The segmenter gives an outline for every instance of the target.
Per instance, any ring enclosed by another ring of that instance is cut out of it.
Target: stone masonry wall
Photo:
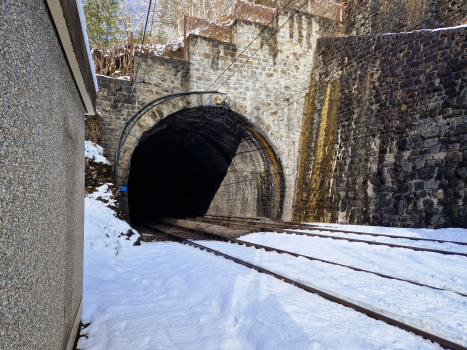
[[[139,57],[135,59],[135,67],[138,67],[138,83],[133,89],[134,83],[129,81],[110,78],[111,77],[98,76],[99,93],[97,95],[97,107],[100,113],[104,116],[102,145],[108,153],[109,160],[113,163],[115,156],[115,152],[120,133],[127,119],[131,117],[141,107],[148,102],[157,98],[171,93],[190,90],[190,77],[189,62],[164,57],[143,55],[141,62],[138,66]]]
[[[251,46],[212,87],[228,94],[236,106],[253,125],[265,133],[282,163],[286,187],[283,218],[291,218],[294,184],[296,176],[296,165],[303,110],[303,104],[286,100],[291,96],[299,97],[303,95],[308,84],[312,68],[313,54],[319,37],[340,35],[341,28],[336,22],[307,14],[301,13],[292,16],[292,12],[286,11],[279,19],[276,27],[281,26],[289,17],[293,18],[270,41],[266,42],[275,30],[270,28],[257,40]],[[194,36],[190,38],[188,47],[193,90],[206,89],[231,63],[265,27],[261,25],[239,19],[234,27],[233,44],[223,43],[206,38]],[[224,84],[222,83],[264,43],[267,43],[249,61]],[[243,203],[238,200],[239,212]],[[229,182],[229,175],[224,182]]]
[[[346,32],[350,35],[364,35],[382,33],[392,33],[405,32],[427,28],[435,28],[456,26],[467,21],[467,4],[462,0],[403,0],[399,1],[389,0],[350,0],[347,2],[346,21]]]
[[[299,171],[294,211],[294,220],[412,227],[467,227],[467,42],[467,28],[452,30],[426,31],[405,34],[319,39],[311,89],[307,97],[300,148]]]
[[[82,296],[84,204],[84,107],[45,1],[39,0],[1,0],[0,5],[1,20],[0,27],[0,156],[0,271],[0,348],[5,350],[30,349],[62,350],[66,347]]]
[[[100,90],[98,98],[98,108],[106,121],[104,132],[104,146],[108,149],[114,150],[120,129],[126,119],[142,104],[170,92],[189,90],[217,89],[228,94],[232,103],[258,130],[262,130],[277,153],[283,166],[286,185],[284,218],[291,218],[297,158],[303,111],[303,102],[294,103],[294,99],[299,98],[305,94],[312,68],[314,51],[319,37],[342,35],[343,27],[340,23],[303,13],[294,14],[287,10],[279,18],[277,26],[282,25],[289,17],[293,17],[276,36],[266,42],[274,31],[271,27],[254,43],[227,72],[213,84],[215,80],[265,27],[256,23],[240,20],[235,23],[233,43],[226,43],[200,36],[190,35],[188,39],[188,62],[158,58],[142,57],[136,88],[134,105],[130,106],[125,100],[129,86],[125,87],[113,79],[99,77]],[[242,63],[264,43],[267,43],[249,61],[224,84],[222,84]],[[242,211],[242,202],[237,201],[238,208],[231,208],[232,212]],[[291,101],[287,100],[291,96],[295,97]]]

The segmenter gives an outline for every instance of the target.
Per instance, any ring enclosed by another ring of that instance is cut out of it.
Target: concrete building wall
[[[306,104],[300,148],[299,171],[295,201],[294,219],[299,221],[417,227],[467,227],[467,113],[467,29],[462,28],[453,30],[425,31],[405,34],[381,35],[319,39],[312,81]]]
[[[0,349],[65,349],[82,298],[83,232],[84,206],[84,106],[71,72],[45,1],[41,0],[5,0],[0,3],[2,18],[0,25],[0,109],[1,124],[0,131],[0,216],[1,220],[0,251],[1,280],[0,289]]]

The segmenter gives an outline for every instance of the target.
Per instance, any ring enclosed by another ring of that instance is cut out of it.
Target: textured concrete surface
[[[82,294],[82,278],[84,155],[84,107],[63,52],[45,2],[41,0],[2,0],[0,4],[1,21],[0,26],[0,113],[1,120],[0,135],[0,193],[1,197],[0,208],[1,231],[0,240],[0,349],[65,349]]]

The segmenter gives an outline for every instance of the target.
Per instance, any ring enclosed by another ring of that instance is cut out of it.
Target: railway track
[[[141,224],[148,229],[160,234],[171,237],[174,241],[206,251],[257,271],[274,277],[287,283],[302,289],[308,292],[316,294],[326,299],[347,307],[351,308],[358,312],[363,313],[370,317],[387,323],[413,333],[431,341],[438,343],[444,348],[458,350],[467,350],[464,346],[405,323],[381,313],[375,311],[334,295],[322,290],[315,288],[272,271],[213,249],[192,241],[195,240],[200,240],[208,238],[247,246],[268,251],[274,251],[280,254],[288,254],[297,257],[302,257],[308,259],[345,267],[358,271],[374,274],[384,278],[392,279],[406,282],[429,288],[440,290],[445,290],[412,281],[402,279],[348,266],[306,256],[274,248],[248,242],[237,239],[227,238],[211,233],[179,227],[173,225],[148,223]],[[466,297],[467,295],[456,293]]]
[[[334,262],[313,257],[288,251],[255,243],[253,243],[239,239],[231,238],[227,238],[221,235],[211,233],[199,230],[195,230],[179,227],[167,225],[167,230],[174,230],[179,233],[183,231],[185,239],[196,240],[202,240],[206,238],[241,245],[248,247],[253,247],[256,249],[263,249],[266,251],[290,255],[296,257],[301,257],[311,261],[317,261],[332,265],[348,268],[355,271],[363,272],[379,276],[380,277],[388,279],[396,280],[441,291],[448,291],[462,296],[467,298],[467,294],[461,293],[457,291],[436,287],[426,284],[410,280],[384,274],[351,266]],[[143,225],[150,229],[155,229],[153,225],[147,223]],[[155,230],[159,230],[162,234],[165,230],[160,228]]]
[[[240,219],[239,217],[231,217],[209,216],[202,216],[195,219],[200,221],[205,220],[217,220],[227,222],[247,223],[251,226],[259,225],[264,226],[279,227],[283,229],[301,229],[313,231],[326,231],[340,233],[375,236],[376,237],[381,237],[399,239],[404,239],[418,241],[424,241],[440,243],[449,243],[467,246],[467,242],[452,241],[448,240],[420,238],[418,237],[402,236],[385,234],[377,233],[343,230],[329,227],[295,223],[269,223],[260,221],[260,219],[254,220],[251,218]]]
[[[412,250],[436,253],[447,255],[457,255],[467,257],[467,253],[420,247],[408,245],[390,243],[386,242],[377,242],[347,237],[328,235],[320,233],[316,233],[300,231],[284,227],[290,227],[289,225],[264,223],[265,222],[247,222],[239,220],[220,219],[218,218],[215,219],[200,217],[191,220],[230,227],[241,227],[256,231],[267,232],[272,230],[279,233],[283,233],[301,235],[324,238],[330,238],[336,240],[345,240],[350,242],[367,243],[365,244],[387,246],[395,248],[410,249]],[[449,243],[463,245],[467,245],[467,243],[461,242],[424,239],[417,239],[415,240],[420,240],[429,241],[437,243]],[[367,233],[338,230],[332,230],[341,233],[347,233],[364,235],[368,235]],[[327,228],[303,228],[309,231],[331,231]],[[410,239],[406,237],[394,236],[389,238],[406,239]],[[383,236],[388,237],[388,235],[382,235],[374,233],[371,236]]]

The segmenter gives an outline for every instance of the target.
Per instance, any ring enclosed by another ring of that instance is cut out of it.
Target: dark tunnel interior
[[[181,111],[162,120],[151,130],[143,135],[132,156],[128,184],[128,193],[130,217],[133,222],[150,220],[156,216],[178,217],[192,217],[206,214],[219,188],[240,145],[245,138],[253,139],[249,132],[235,121],[243,117],[236,115],[232,118],[232,112],[221,108],[202,107],[193,109]]]

